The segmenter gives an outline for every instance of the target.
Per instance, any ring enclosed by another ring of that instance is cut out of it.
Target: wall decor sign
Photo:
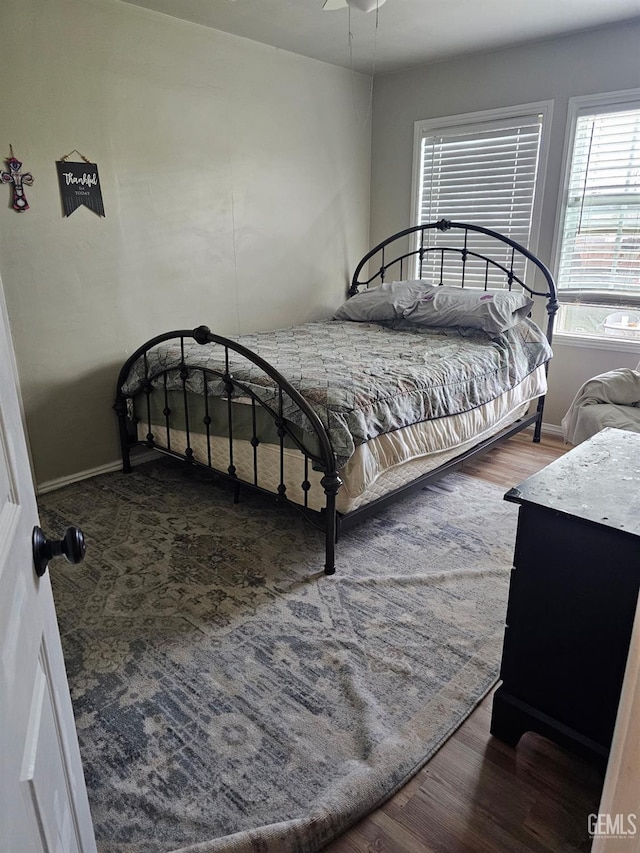
[[[21,173],[22,163],[14,155],[12,145],[10,145],[10,156],[4,160],[9,170],[0,172],[0,180],[4,183],[12,184],[12,200],[11,207],[18,212],[29,210],[29,206],[24,191],[24,186],[29,186],[33,185],[34,179],[30,172]]]
[[[74,150],[60,160],[56,162],[56,166],[64,213],[68,218],[79,206],[84,205],[99,215],[104,217],[105,215],[97,164],[93,163],[78,151]],[[83,162],[75,162],[67,160],[74,152],[81,157]]]

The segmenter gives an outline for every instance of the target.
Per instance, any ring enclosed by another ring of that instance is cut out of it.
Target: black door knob
[[[32,544],[34,565],[36,573],[40,578],[44,573],[51,559],[63,555],[69,563],[75,564],[82,561],[86,550],[86,546],[83,532],[77,527],[68,527],[62,539],[56,540],[47,538],[39,526],[35,526],[32,535]]]

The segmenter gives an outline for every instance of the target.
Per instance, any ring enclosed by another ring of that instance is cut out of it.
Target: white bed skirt
[[[445,463],[526,415],[531,402],[547,392],[545,366],[541,366],[515,387],[498,398],[468,412],[415,424],[375,438],[357,447],[353,455],[339,473],[343,483],[337,496],[336,506],[339,513],[347,513],[387,494]],[[280,478],[280,446],[261,443],[257,448],[257,486],[276,493]],[[304,506],[304,491],[301,486],[305,478],[304,456],[297,450],[284,448],[284,479],[287,499]],[[233,460],[239,480],[254,484],[254,449],[248,440],[233,440]],[[227,437],[210,436],[211,467],[225,472],[229,464],[229,441]],[[320,482],[323,474],[308,467],[307,477],[312,487],[308,490],[307,507],[320,511],[325,505],[325,494]],[[190,443],[197,461],[209,465],[207,435],[190,432]],[[182,455],[186,449],[186,432],[171,429],[171,449]],[[138,438],[143,442],[149,429],[147,424],[138,423]],[[150,427],[155,436],[163,436],[166,427],[159,424]]]

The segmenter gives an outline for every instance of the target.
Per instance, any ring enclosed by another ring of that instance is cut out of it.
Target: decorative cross
[[[0,180],[4,183],[8,183],[12,184],[13,192],[12,205],[13,209],[19,212],[29,209],[29,205],[24,192],[23,185],[30,186],[34,183],[34,178],[30,172],[21,174],[22,163],[14,157],[12,146],[10,146],[10,157],[5,160],[10,172],[4,171],[0,172]]]

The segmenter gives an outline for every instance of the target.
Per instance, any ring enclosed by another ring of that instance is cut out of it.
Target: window
[[[446,219],[480,225],[496,231],[529,248],[536,237],[540,194],[538,185],[545,120],[551,104],[543,103],[508,109],[416,123],[414,197],[413,223],[420,224]],[[439,257],[430,252],[415,271],[418,277],[428,278],[439,274]],[[484,286],[485,266],[471,259],[467,264],[466,279],[471,285]],[[450,232],[428,231],[429,245],[452,244]],[[496,247],[488,236],[474,242],[474,248],[495,255]],[[502,243],[503,262],[508,268],[512,256],[508,247]],[[489,279],[489,286],[504,287],[504,276],[495,274],[495,280]],[[513,269],[520,278],[525,275],[523,258],[522,267]]]
[[[624,94],[621,100],[611,96],[572,99],[570,103],[568,150],[564,198],[560,220],[558,240],[557,281],[561,306],[557,331],[572,335],[640,340],[640,92]]]

